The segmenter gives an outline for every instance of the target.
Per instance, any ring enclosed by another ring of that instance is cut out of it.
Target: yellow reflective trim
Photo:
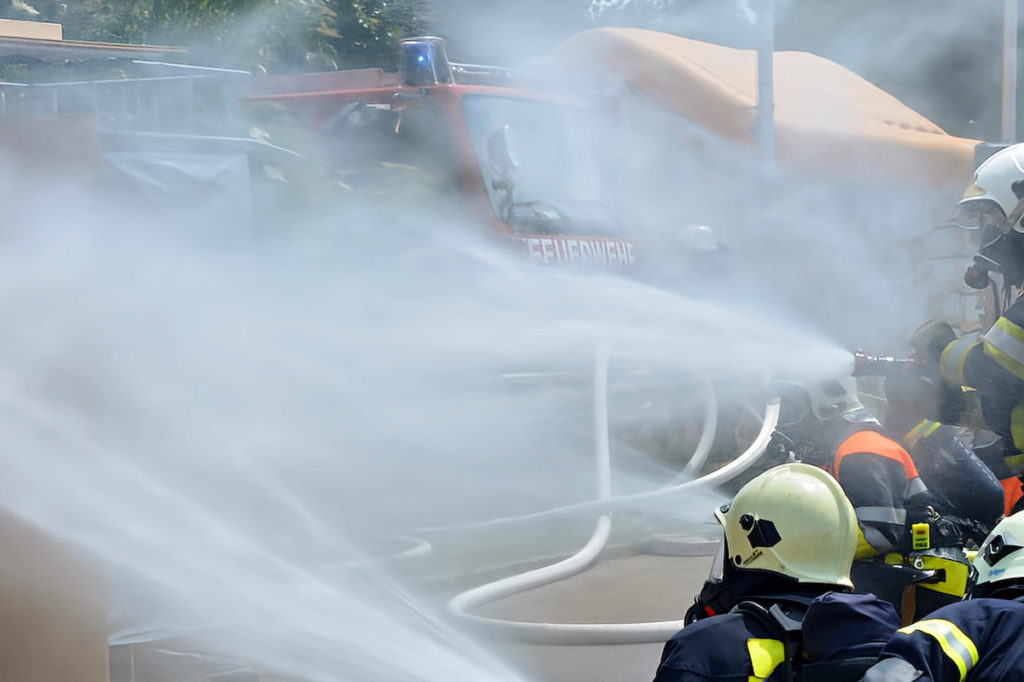
[[[749,678],[750,682],[757,682],[769,676],[784,659],[784,647],[781,641],[773,639],[759,639],[753,638],[747,640],[747,647],[754,675]]]
[[[926,438],[934,433],[937,429],[941,427],[941,423],[924,419],[912,429],[904,436],[903,443],[908,449],[912,449],[922,438]]]
[[[996,322],[994,326],[999,328],[1007,334],[1015,339],[1023,345],[1024,345],[1024,329],[1015,324],[1005,317],[1000,317]]]
[[[1014,409],[1011,415],[1011,430],[1013,441],[1017,448],[1024,450],[1024,413],[1024,405],[1018,404]],[[1013,473],[1017,474],[1024,470],[1024,454],[1003,457]]]
[[[979,656],[975,645],[969,637],[952,622],[942,619],[926,619],[902,628],[897,631],[903,634],[910,634],[916,631],[922,632],[934,638],[939,644],[945,654],[957,667],[960,673],[960,682],[964,681],[967,674],[978,661]]]
[[[938,557],[925,555],[919,557],[923,569],[927,570],[944,569],[946,578],[940,583],[919,583],[918,587],[958,597],[964,596],[968,587],[969,567],[965,563],[944,557]]]
[[[1005,352],[993,346],[985,345],[985,352],[998,364],[1015,376],[1024,380],[1024,365]]]
[[[1024,472],[1024,454],[1018,454],[1004,457],[1004,460],[1014,475]]]
[[[857,544],[854,557],[856,559],[864,559],[871,558],[878,555],[880,552],[866,539],[863,528],[858,523],[858,533]]]
[[[940,369],[943,376],[947,381],[961,386],[965,384],[963,373],[965,361],[970,350],[980,343],[978,339],[970,337],[966,337],[951,342],[944,348],[940,356]]]
[[[1024,379],[1024,330],[1001,316],[996,322],[983,336],[984,352],[991,357],[1001,366],[1019,378]]]

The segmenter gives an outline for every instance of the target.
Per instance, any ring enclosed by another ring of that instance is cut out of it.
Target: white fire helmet
[[[1020,204],[1024,196],[1024,143],[1018,143],[1004,148],[992,155],[978,166],[960,201],[953,221],[957,226],[967,229],[978,229],[993,227],[1005,234],[1012,229],[1023,233],[1022,212],[1024,205]],[[1008,224],[1010,215],[1014,217],[1012,225]]]
[[[810,411],[817,420],[825,422],[849,413],[863,409],[863,404],[859,401],[856,379],[848,375],[822,380],[818,379],[804,381],[785,379],[772,380],[769,384],[770,389],[782,396],[786,414],[784,418],[780,416],[780,426],[798,421]]]
[[[1018,512],[1001,520],[991,532],[979,549],[974,562],[977,573],[975,584],[975,592],[985,594],[998,590],[1002,585],[1016,583],[1024,592],[1024,512]]]
[[[727,559],[736,569],[765,571],[778,574],[800,582],[851,587],[850,571],[857,544],[858,528],[854,509],[837,481],[823,469],[804,463],[787,463],[772,468],[757,476],[741,488],[730,504],[716,510],[715,515],[724,530]]]
[[[858,397],[856,379],[851,376],[842,376],[837,378],[807,383],[806,388],[809,396],[812,411],[819,420],[826,421],[841,415],[864,408]]]

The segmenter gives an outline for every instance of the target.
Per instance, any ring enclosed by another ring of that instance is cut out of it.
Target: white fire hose
[[[515,594],[570,577],[587,569],[599,557],[610,535],[611,517],[606,513],[598,517],[590,540],[575,554],[554,564],[496,581],[461,593],[448,602],[448,610],[491,637],[529,643],[555,645],[612,645],[662,643],[684,626],[681,620],[618,624],[557,624],[500,620],[469,614],[470,610]],[[611,500],[611,466],[607,407],[608,345],[600,344],[595,354],[594,391],[595,460],[598,480],[597,503]],[[628,497],[635,498],[666,494],[689,488],[718,485],[731,479],[744,471],[763,454],[777,423],[779,410],[778,400],[773,400],[766,407],[764,421],[756,438],[741,455],[724,466],[704,476],[658,490]],[[694,454],[684,472],[695,473],[704,462],[711,447],[717,425],[717,410],[714,393],[709,384],[708,402],[703,429]]]

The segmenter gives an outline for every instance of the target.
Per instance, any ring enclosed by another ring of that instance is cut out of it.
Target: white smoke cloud
[[[688,145],[693,124],[674,122],[635,94],[620,92],[634,136],[604,136],[602,152],[617,182],[606,196],[662,268],[646,281],[611,274],[542,268],[492,244],[455,212],[412,213],[392,202],[325,204],[321,213],[295,214],[270,235],[202,213],[195,198],[177,208],[141,213],[35,179],[3,187],[4,205],[10,207],[0,250],[0,402],[6,440],[0,492],[7,508],[94,554],[115,584],[113,622],[121,641],[152,635],[190,637],[259,668],[308,679],[513,680],[510,665],[450,626],[407,572],[368,561],[400,538],[427,536],[458,546],[448,569],[475,570],[491,559],[521,560],[573,546],[594,510],[592,355],[600,342],[611,348],[614,493],[654,491],[675,477],[700,423],[704,382],[714,380],[727,409],[756,398],[769,374],[824,375],[847,371],[853,347],[895,348],[921,320],[923,301],[899,244],[930,229],[930,197],[811,178],[779,177],[772,202],[763,201],[750,157],[727,144]],[[680,528],[706,519],[710,499],[694,497],[633,499],[624,511]],[[696,222],[712,225],[729,251],[722,267],[704,269],[679,229]],[[714,28],[709,15],[660,3],[701,32]],[[526,518],[511,546],[488,523]],[[678,424],[687,432],[658,453],[650,446]],[[603,17],[630,4],[594,1],[589,10]],[[742,447],[728,432],[719,455]],[[720,11],[739,16],[744,2]]]

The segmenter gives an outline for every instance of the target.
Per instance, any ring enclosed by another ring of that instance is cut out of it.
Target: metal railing
[[[192,134],[228,134],[237,124],[236,103],[251,74],[245,71],[159,62],[132,61],[138,71],[159,72],[155,75],[114,78],[72,80],[56,82],[0,82],[0,116],[13,115],[35,117],[74,114],[92,116],[101,130],[160,132]]]

